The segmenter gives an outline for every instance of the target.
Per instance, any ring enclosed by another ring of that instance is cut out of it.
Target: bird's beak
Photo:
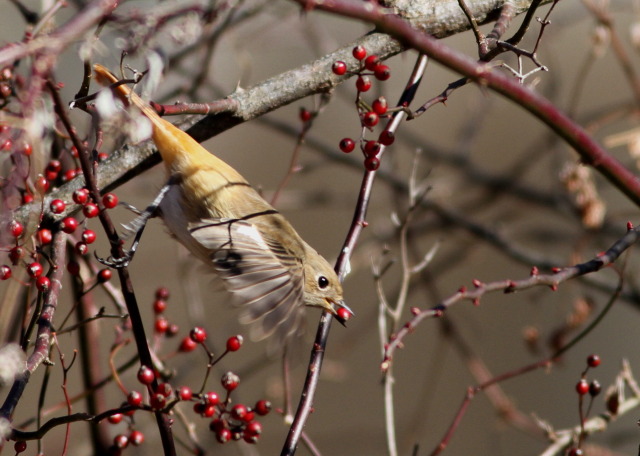
[[[352,317],[354,316],[354,312],[342,301],[335,301],[331,299],[327,299],[328,308],[329,312],[333,315],[336,320],[344,326],[346,326],[346,322]]]

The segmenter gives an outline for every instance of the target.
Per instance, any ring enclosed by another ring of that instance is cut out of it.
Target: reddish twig
[[[47,86],[54,102],[54,109],[68,133],[74,145],[77,149],[86,185],[93,199],[100,206],[99,219],[111,245],[112,257],[116,259],[125,257],[122,243],[108,213],[102,203],[96,177],[93,171],[91,155],[77,135],[74,127],[71,123],[55,85],[49,80]],[[123,294],[132,324],[133,333],[140,358],[141,364],[151,367],[154,363],[148,346],[143,323],[131,279],[127,267],[121,267],[117,269]],[[165,455],[176,455],[169,419],[166,415],[159,411],[155,413]],[[157,385],[157,378],[150,387],[154,389]]]
[[[453,295],[443,300],[435,306],[427,310],[417,310],[413,318],[406,323],[386,348],[381,368],[384,372],[390,365],[396,349],[401,346],[404,338],[410,333],[425,319],[431,317],[439,317],[452,305],[462,300],[470,300],[477,304],[480,298],[488,292],[501,291],[505,293],[510,293],[538,286],[550,286],[552,290],[556,289],[558,284],[573,278],[597,271],[613,263],[622,253],[636,242],[640,235],[640,227],[631,229],[620,239],[612,245],[609,249],[590,261],[573,266],[561,269],[551,274],[539,274],[537,268],[533,268],[529,278],[517,280],[505,280],[488,283],[483,283],[474,279],[474,289],[468,290],[463,286]]]
[[[328,312],[323,312],[318,327],[306,377],[297,411],[281,453],[282,456],[295,454],[300,437],[313,403],[332,319]],[[336,262],[335,269],[342,282],[349,269],[349,260],[361,233],[366,223],[366,216],[376,171],[366,170],[360,188],[359,195],[351,225],[341,252]],[[417,63],[397,106],[402,107],[408,107],[415,95],[425,69],[427,60],[425,56],[419,56]],[[386,129],[394,132],[406,115],[405,110],[396,111],[387,124]],[[384,146],[381,145],[380,156],[384,153]]]
[[[568,343],[559,349],[549,357],[514,370],[503,373],[473,387],[469,387],[461,405],[452,422],[446,432],[444,437],[431,453],[431,456],[435,456],[439,454],[445,449],[452,437],[465,414],[471,402],[477,394],[496,384],[504,381],[541,368],[548,368],[559,360],[561,356],[586,336],[604,317],[618,298],[621,291],[623,283],[622,278],[620,278],[617,288],[600,314],[596,319]],[[580,422],[581,436],[584,431],[584,422],[585,418],[582,411],[582,402],[580,402]]]
[[[493,71],[489,65],[478,62],[414,28],[407,22],[393,15],[386,14],[386,10],[368,3],[353,2],[342,0],[294,0],[308,9],[316,8],[344,16],[360,19],[376,25],[379,29],[393,36],[407,46],[424,53],[434,60],[515,102],[543,122],[578,152],[583,162],[595,168],[634,203],[640,206],[640,179],[601,146],[582,128],[550,101],[517,81],[499,72]]]
[[[28,358],[24,371],[17,376],[8,395],[0,410],[0,417],[11,417],[22,395],[31,375],[44,360],[48,357],[53,325],[53,317],[57,308],[58,300],[61,288],[61,282],[64,272],[65,256],[66,234],[58,230],[53,237],[51,259],[53,265],[49,276],[51,283],[49,291],[44,294],[44,302],[37,320],[37,333],[32,354]]]

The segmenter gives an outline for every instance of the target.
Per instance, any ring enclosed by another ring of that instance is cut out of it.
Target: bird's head
[[[304,300],[306,305],[322,308],[332,314],[344,326],[346,322],[354,313],[344,304],[342,287],[334,270],[324,258],[315,252],[311,252],[307,256],[304,267]]]

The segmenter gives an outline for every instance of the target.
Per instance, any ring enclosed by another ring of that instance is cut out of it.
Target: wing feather
[[[285,246],[273,240],[265,240],[255,226],[246,221],[218,219],[212,219],[189,225],[189,230],[194,239],[210,251],[209,256],[216,271],[222,278],[226,289],[231,292],[237,304],[245,309],[240,318],[241,323],[252,323],[251,334],[254,339],[262,339],[275,334],[278,341],[283,343],[293,334],[297,333],[301,323],[303,314],[303,271],[301,262],[292,255],[288,255]]]

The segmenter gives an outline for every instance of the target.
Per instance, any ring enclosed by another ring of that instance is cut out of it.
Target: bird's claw
[[[115,258],[111,255],[106,259],[98,256],[94,250],[94,255],[97,261],[106,266],[111,268],[118,269],[126,268],[130,263],[133,256],[133,251],[125,251],[123,257]]]

